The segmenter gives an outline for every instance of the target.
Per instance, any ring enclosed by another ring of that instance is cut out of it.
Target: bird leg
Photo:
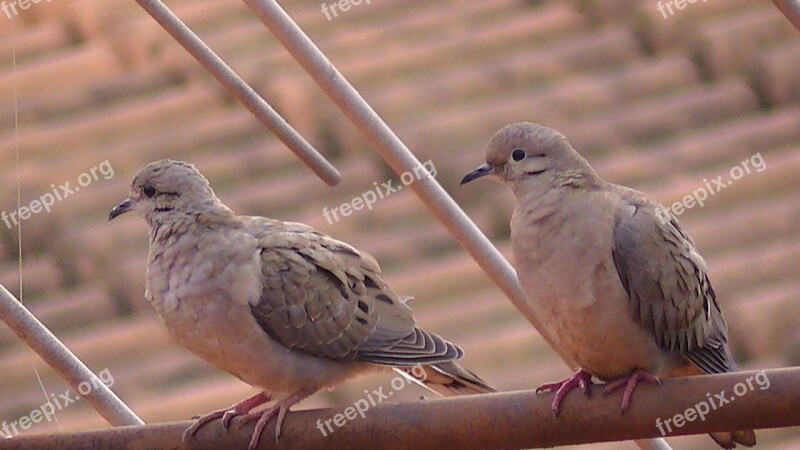
[[[578,386],[587,397],[591,396],[592,375],[582,369],[578,369],[571,377],[558,382],[544,384],[538,387],[535,392],[537,393],[556,391],[551,406],[551,410],[554,416],[558,415],[560,411],[560,405],[568,393]]]
[[[603,397],[607,396],[613,392],[624,386],[623,396],[621,404],[621,412],[623,413],[627,411],[630,405],[633,392],[639,382],[643,382],[657,384],[661,384],[661,381],[655,376],[641,369],[636,369],[631,375],[619,379],[607,385],[603,392]]]
[[[298,403],[311,395],[317,391],[309,390],[301,390],[278,402],[274,405],[262,411],[252,412],[244,416],[237,422],[236,427],[238,428],[245,423],[253,420],[258,419],[251,437],[248,450],[254,450],[257,446],[261,435],[266,425],[273,416],[277,415],[275,434],[276,443],[278,442],[283,421],[290,407]]]
[[[254,408],[266,402],[270,401],[271,397],[262,392],[260,392],[226,409],[215,411],[198,418],[190,427],[186,429],[183,435],[184,443],[190,437],[195,435],[198,430],[208,423],[222,417],[221,424],[227,433],[229,425],[232,418],[249,413]]]

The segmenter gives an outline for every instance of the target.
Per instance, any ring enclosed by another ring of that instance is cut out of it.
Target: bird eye
[[[526,155],[524,150],[518,148],[518,149],[513,150],[512,155],[513,160],[515,161],[519,161],[525,158]]]
[[[155,196],[156,192],[155,188],[151,185],[145,185],[142,189],[142,191],[146,197],[151,198]]]

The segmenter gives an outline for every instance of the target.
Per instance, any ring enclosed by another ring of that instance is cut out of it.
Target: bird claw
[[[578,386],[587,397],[591,397],[591,387],[593,383],[591,380],[592,375],[582,369],[577,371],[570,377],[561,381],[552,383],[547,383],[540,386],[535,390],[536,394],[547,392],[556,392],[551,405],[551,410],[555,418],[559,415],[561,404],[568,393]]]
[[[197,431],[208,423],[220,417],[224,417],[224,415],[230,410],[218,410],[202,416],[193,417],[194,423],[185,430],[182,437],[184,443],[188,442],[188,439],[194,436],[197,432]]]
[[[226,432],[229,432],[229,427],[230,423],[233,418],[247,413],[254,408],[270,400],[269,396],[262,392],[240,402],[229,408],[215,411],[205,415],[192,418],[196,421],[183,432],[183,442],[188,442],[188,439],[194,436],[200,428],[217,419],[222,417],[221,425]]]
[[[242,413],[237,411],[233,409],[225,411],[222,417],[221,424],[224,430],[228,433],[230,428],[230,423],[232,419],[238,416],[242,415]]]
[[[633,392],[640,381],[653,384],[662,384],[659,378],[641,369],[638,369],[627,377],[621,378],[607,385],[603,391],[603,397],[605,397],[624,386],[623,397],[621,403],[621,413],[625,413],[630,407]]]
[[[242,425],[253,420],[258,419],[253,431],[250,442],[248,446],[248,450],[254,450],[257,446],[264,429],[271,418],[277,415],[275,430],[275,438],[276,444],[279,443],[279,439],[281,432],[284,419],[291,406],[298,403],[316,391],[300,391],[278,402],[274,405],[262,411],[252,412],[243,416],[235,425],[237,429]]]
[[[264,429],[271,418],[277,414],[278,415],[275,432],[275,438],[276,444],[279,443],[279,439],[281,430],[281,426],[288,407],[283,407],[280,405],[276,405],[263,411],[248,414],[240,419],[235,426],[238,429],[244,424],[253,420],[258,419],[253,431],[248,447],[248,450],[254,450],[257,446]]]

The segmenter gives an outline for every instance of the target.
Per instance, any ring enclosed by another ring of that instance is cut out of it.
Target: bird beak
[[[491,174],[494,172],[494,168],[487,163],[480,166],[474,170],[466,174],[461,181],[460,184],[463,185],[471,181]]]
[[[110,212],[108,218],[108,222],[119,216],[132,210],[133,208],[133,201],[129,198],[127,198],[121,202],[113,208]]]

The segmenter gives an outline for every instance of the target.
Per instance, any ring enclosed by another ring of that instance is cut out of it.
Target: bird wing
[[[434,334],[417,328],[410,308],[381,280],[379,264],[369,254],[360,252],[346,243],[333,239],[303,224],[271,221],[258,221],[262,273],[263,289],[260,299],[251,308],[256,321],[267,334],[285,347],[311,355],[338,360],[353,360],[386,365],[399,366],[450,361],[463,355],[461,349]]]
[[[736,367],[727,345],[727,327],[708,276],[705,262],[696,249],[693,241],[683,230],[677,219],[664,208],[651,202],[632,203],[635,212],[618,223],[614,233],[613,259],[620,279],[628,295],[632,314],[641,326],[651,333],[660,347],[669,351],[678,351],[706,373],[719,373],[733,371]]]

